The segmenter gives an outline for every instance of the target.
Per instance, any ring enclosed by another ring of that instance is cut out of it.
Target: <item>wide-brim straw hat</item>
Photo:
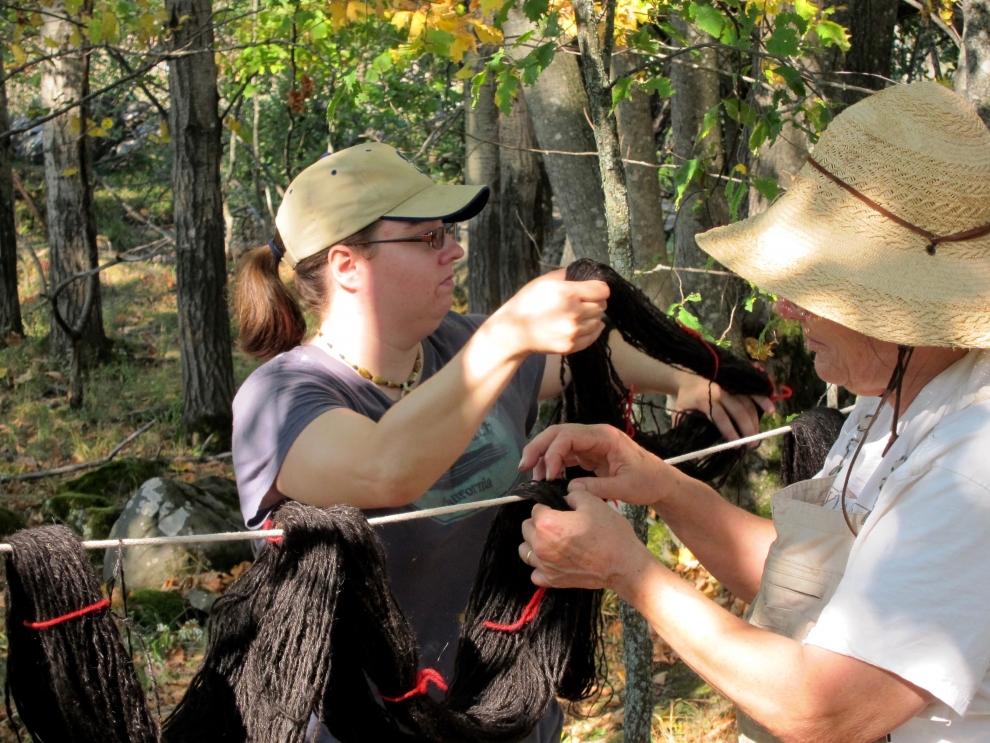
[[[887,88],[844,110],[827,128],[790,190],[760,215],[696,236],[699,247],[750,282],[819,315],[876,339],[912,346],[990,347],[990,234],[941,242],[938,237],[977,231],[990,223],[990,132],[966,100],[937,83],[925,82]]]

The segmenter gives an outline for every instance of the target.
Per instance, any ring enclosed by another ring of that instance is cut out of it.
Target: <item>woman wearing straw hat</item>
[[[560,391],[560,356],[589,346],[601,332],[607,286],[601,282],[567,282],[560,271],[533,281],[489,318],[452,314],[453,262],[465,254],[444,225],[471,218],[485,206],[487,187],[437,185],[388,145],[371,143],[328,155],[302,172],[290,185],[276,217],[277,234],[270,246],[252,252],[238,276],[237,305],[242,349],[269,361],[251,375],[235,396],[233,454],[243,514],[249,527],[260,528],[275,505],[288,498],[319,506],[346,503],[381,514],[493,499],[506,494],[519,480],[517,464],[535,415],[537,397],[553,396]],[[494,508],[391,524],[381,529],[392,587],[415,629],[424,661],[450,679],[459,630]],[[708,407],[708,381],[657,364],[616,340],[612,350],[617,369],[638,388],[678,394],[679,407]],[[724,395],[716,386],[712,418],[731,439],[758,430],[753,401]],[[318,321],[309,343],[302,309],[278,277],[281,260],[295,270],[294,289]],[[563,717],[555,704],[528,741],[558,740]]]
[[[600,476],[571,482],[573,513],[551,512],[537,505],[524,528],[520,556],[533,566],[536,585],[610,587],[640,610],[685,661],[738,705],[740,741],[963,742],[990,741],[990,538],[990,352],[990,278],[990,133],[964,100],[935,82],[890,88],[852,106],[832,121],[792,189],[762,215],[697,236],[700,247],[741,276],[781,296],[780,315],[800,321],[820,377],[861,395],[819,475],[775,494],[772,523],[728,504],[714,491],[656,460],[613,429],[565,426],[544,431],[525,451],[521,466],[555,478],[565,465],[579,464]],[[670,572],[637,542],[630,527],[599,498],[652,505],[688,548],[732,592],[751,604],[747,623],[714,604]]]

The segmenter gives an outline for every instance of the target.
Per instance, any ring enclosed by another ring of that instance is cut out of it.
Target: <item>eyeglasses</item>
[[[420,235],[398,238],[362,241],[353,243],[356,245],[361,245],[385,243],[420,242],[429,244],[431,248],[438,250],[442,249],[445,243],[446,235],[454,235],[455,224],[448,223]]]

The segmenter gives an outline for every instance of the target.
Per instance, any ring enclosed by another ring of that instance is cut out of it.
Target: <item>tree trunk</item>
[[[471,313],[492,314],[501,305],[501,293],[499,281],[500,219],[500,176],[499,133],[499,111],[494,101],[496,85],[493,75],[489,75],[479,92],[479,100],[475,106],[466,105],[465,139],[466,153],[465,182],[470,185],[489,185],[490,199],[485,209],[468,223],[468,285],[469,305]],[[465,99],[470,100],[471,80],[465,82]]]
[[[611,95],[609,89],[612,39],[615,5],[614,0],[605,3],[605,30],[604,49],[599,39],[597,18],[593,0],[573,0],[582,60],[582,72],[594,131],[604,197],[608,239],[609,262],[616,271],[628,279],[632,277],[634,266],[633,242],[625,172],[620,149],[615,118],[609,114]],[[620,612],[622,622],[626,684],[624,700],[623,739],[626,743],[646,743],[650,742],[653,706],[652,689],[653,646],[647,621],[631,606],[621,601]],[[645,544],[648,536],[647,507],[623,504],[622,511],[632,524],[637,537]]]
[[[962,10],[964,22],[963,33],[963,42],[955,78],[956,91],[968,99],[986,124],[990,127],[990,0],[962,0]]]
[[[168,0],[166,4],[173,48],[205,52],[183,56],[169,61],[170,127],[173,146],[173,189],[178,291],[178,314],[183,390],[183,424],[189,433],[218,432],[221,446],[229,440],[232,421],[233,378],[230,329],[226,291],[226,268],[224,250],[224,225],[220,179],[221,127],[218,112],[217,71],[213,51],[214,42],[211,0]]]
[[[662,205],[662,195],[658,173],[657,148],[649,95],[637,87],[632,91],[632,98],[621,102],[616,111],[619,139],[623,158],[629,162],[625,162],[625,168],[635,268],[641,270],[649,270],[660,264],[668,264]],[[636,282],[659,306],[666,308],[671,302],[672,295],[669,272],[637,277]],[[627,55],[617,55],[612,58],[613,78],[620,76],[634,66]]]
[[[501,302],[505,302],[525,284],[540,275],[540,258],[552,231],[552,201],[549,182],[541,156],[537,153],[529,151],[538,147],[524,97],[515,100],[511,115],[500,114],[498,121],[499,142],[521,149],[499,148],[499,180],[500,196],[498,201],[500,246],[498,265],[498,278]]]
[[[577,60],[573,55],[560,52],[533,85],[525,89],[524,94],[540,149],[566,152],[587,153],[596,151],[594,133],[587,117],[588,100],[583,85]],[[556,203],[559,208],[576,257],[589,257],[602,262],[608,262],[608,246],[604,199],[598,162],[596,156],[560,154],[544,154],[544,161]],[[513,49],[513,41],[534,27],[517,8],[512,8],[503,27],[506,38],[504,49],[508,55],[519,58],[530,52],[527,44]]]
[[[880,90],[888,86],[884,78],[889,78],[892,70],[892,52],[899,0],[859,0],[846,4],[836,12],[834,20],[848,28],[852,46],[843,59],[843,70],[855,74],[843,76],[843,81],[856,86]],[[850,105],[864,98],[867,94],[856,91],[845,91],[842,97],[845,102]]]
[[[672,151],[676,162],[682,163],[697,157],[702,157],[701,169],[707,174],[721,172],[723,161],[721,126],[717,120],[704,140],[696,142],[706,113],[720,103],[717,55],[715,49],[701,49],[691,65],[674,63],[670,72],[675,94],[671,102]],[[710,175],[706,175],[701,182],[689,185],[682,199],[674,230],[674,266],[696,268],[706,266],[709,257],[697,246],[695,235],[716,226],[729,223],[728,209],[721,184],[713,183]],[[690,304],[690,311],[698,316],[703,324],[720,334],[728,327],[740,294],[740,280],[717,275],[684,272],[678,275],[676,287],[681,297],[696,292],[702,297],[700,302]],[[680,29],[689,45],[710,41],[711,37],[683,24]],[[729,332],[734,346],[739,349],[741,340],[737,333]]]
[[[17,237],[14,207],[14,189],[11,166],[12,152],[12,140],[8,137],[0,140],[0,346],[10,334],[24,335],[24,331],[20,309],[18,294],[17,255]],[[2,62],[4,49],[0,43],[0,131],[7,131],[10,127],[5,83],[6,77]]]
[[[43,124],[43,137],[47,208],[47,223],[50,254],[50,285],[52,290],[69,277],[96,267],[98,263],[95,220],[92,202],[90,156],[87,136],[88,106],[82,105]],[[84,97],[89,91],[89,61],[84,48],[42,64],[40,97],[42,107],[55,110]],[[78,366],[88,366],[104,355],[110,346],[103,329],[99,275],[95,277],[94,296],[88,317],[83,321],[79,342],[83,357]],[[59,0],[43,18],[42,35],[56,44],[57,49],[64,51],[72,49],[69,37],[73,29],[63,2]],[[78,326],[85,306],[88,280],[76,280],[58,296],[59,313],[70,326]],[[53,352],[61,356],[71,355],[73,342],[57,323],[53,323],[50,337]]]

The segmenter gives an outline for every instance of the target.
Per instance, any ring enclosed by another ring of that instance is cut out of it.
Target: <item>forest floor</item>
[[[181,381],[177,332],[175,267],[165,260],[148,263],[119,265],[102,274],[104,323],[114,343],[111,360],[90,372],[81,408],[69,407],[66,364],[47,353],[48,317],[38,278],[29,261],[23,265],[21,295],[27,328],[26,338],[0,349],[0,474],[15,475],[99,459],[146,423],[154,424],[122,451],[119,457],[166,460],[166,476],[186,481],[205,475],[234,476],[229,459],[201,457],[200,442],[190,443],[181,432]],[[734,712],[731,705],[699,678],[659,638],[654,637],[654,740],[715,743],[735,739]],[[135,644],[135,658],[149,689],[149,700],[165,713],[180,699],[202,657],[206,636],[200,619],[138,625],[146,650]],[[624,674],[621,659],[622,641],[617,602],[612,596],[605,606],[608,683],[598,699],[569,707],[564,740],[568,743],[622,740]],[[651,546],[672,568],[714,600],[740,615],[745,607],[719,586],[685,549],[679,549],[659,523],[651,530]],[[29,526],[44,523],[43,505],[69,476],[0,483],[0,504],[19,512]],[[162,588],[182,594],[199,585],[220,593],[236,576],[212,572],[178,577]],[[235,381],[239,384],[257,364],[242,354],[235,353]],[[0,723],[0,741],[15,741],[9,721]],[[0,634],[0,671],[5,665],[5,638]],[[47,264],[43,250],[38,259]]]

